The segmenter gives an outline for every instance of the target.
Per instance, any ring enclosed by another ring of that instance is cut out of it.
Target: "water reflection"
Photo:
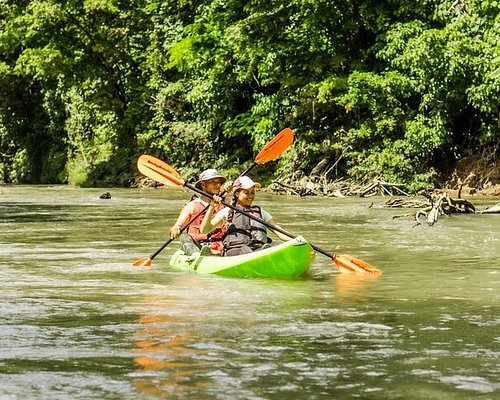
[[[337,293],[340,298],[347,297],[359,299],[370,297],[371,291],[374,287],[375,282],[381,278],[381,274],[370,274],[348,273],[337,273],[335,276],[335,281]]]
[[[138,322],[142,328],[134,334],[136,348],[132,351],[135,355],[134,360],[138,367],[136,375],[140,375],[132,380],[132,384],[142,395],[179,395],[186,391],[197,390],[207,387],[208,383],[204,382],[193,383],[193,364],[181,360],[186,360],[193,356],[193,350],[186,347],[191,338],[189,334],[176,332],[172,330],[180,323],[180,319],[165,315],[144,315],[139,318]],[[159,299],[149,298],[148,301],[154,301]]]

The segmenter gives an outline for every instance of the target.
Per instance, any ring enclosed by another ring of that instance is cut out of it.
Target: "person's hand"
[[[171,227],[169,231],[171,240],[172,239],[175,239],[180,236],[181,232],[181,227],[177,225],[175,225]]]
[[[233,181],[226,181],[221,187],[221,192],[219,193],[228,193],[232,192],[233,188]]]
[[[217,195],[213,195],[212,200],[210,204],[211,206],[215,207],[221,204],[223,200],[223,198]]]

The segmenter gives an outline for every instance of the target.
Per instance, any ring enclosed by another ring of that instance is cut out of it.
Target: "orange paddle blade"
[[[357,273],[381,274],[381,270],[366,262],[347,255],[336,255],[333,260],[337,268],[343,272]]]
[[[259,153],[256,157],[255,162],[257,164],[263,164],[273,160],[280,156],[286,149],[290,146],[294,139],[294,132],[289,128],[285,128],[266,145]]]
[[[173,168],[169,165],[162,161],[154,157],[147,155],[141,155],[138,160],[137,165],[140,172],[144,175],[158,182],[168,186],[175,187],[184,186],[184,181],[181,175]]]
[[[138,260],[133,263],[133,266],[142,267],[149,267],[152,265],[153,261],[150,257],[145,257]]]

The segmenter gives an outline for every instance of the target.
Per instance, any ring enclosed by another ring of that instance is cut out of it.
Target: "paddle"
[[[138,167],[140,172],[152,179],[165,185],[176,187],[186,187],[206,197],[212,198],[214,197],[198,188],[184,181],[181,175],[170,166],[162,161],[150,156],[141,156],[138,161]],[[315,245],[310,244],[313,249],[322,254],[332,259],[338,269],[344,272],[367,273],[380,274],[381,270],[366,262],[347,255],[334,255],[329,253]],[[269,228],[295,239],[296,236],[278,227],[269,224],[263,220],[251,214],[246,212],[242,209],[224,201],[222,203],[233,210],[241,213],[249,218],[262,224]]]
[[[266,145],[257,155],[252,165],[239,175],[242,176],[247,175],[250,171],[258,165],[264,164],[274,160],[278,157],[292,144],[294,137],[293,131],[289,128],[285,128],[269,142]],[[175,239],[172,238],[166,242],[154,253],[148,257],[141,258],[133,263],[134,266],[151,266],[154,258]],[[150,163],[160,162],[162,168],[170,174],[180,177],[180,175],[170,166],[151,156],[144,155],[139,158],[138,165],[145,163]],[[187,229],[199,216],[205,212],[208,206],[197,214],[181,229],[181,233]],[[161,176],[159,176],[151,170],[149,170],[153,175],[148,177],[154,180],[161,182]],[[141,170],[140,165],[138,170]],[[224,192],[220,195],[223,196]]]

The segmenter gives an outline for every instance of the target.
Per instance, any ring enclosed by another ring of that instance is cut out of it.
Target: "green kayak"
[[[296,278],[305,274],[308,270],[314,259],[315,253],[311,246],[300,236],[291,240],[269,248],[251,253],[235,256],[228,257],[214,256],[203,256],[195,257],[185,255],[183,251],[179,250],[174,254],[170,260],[170,266],[176,270],[192,271],[203,274],[213,274],[225,276],[245,278]]]

